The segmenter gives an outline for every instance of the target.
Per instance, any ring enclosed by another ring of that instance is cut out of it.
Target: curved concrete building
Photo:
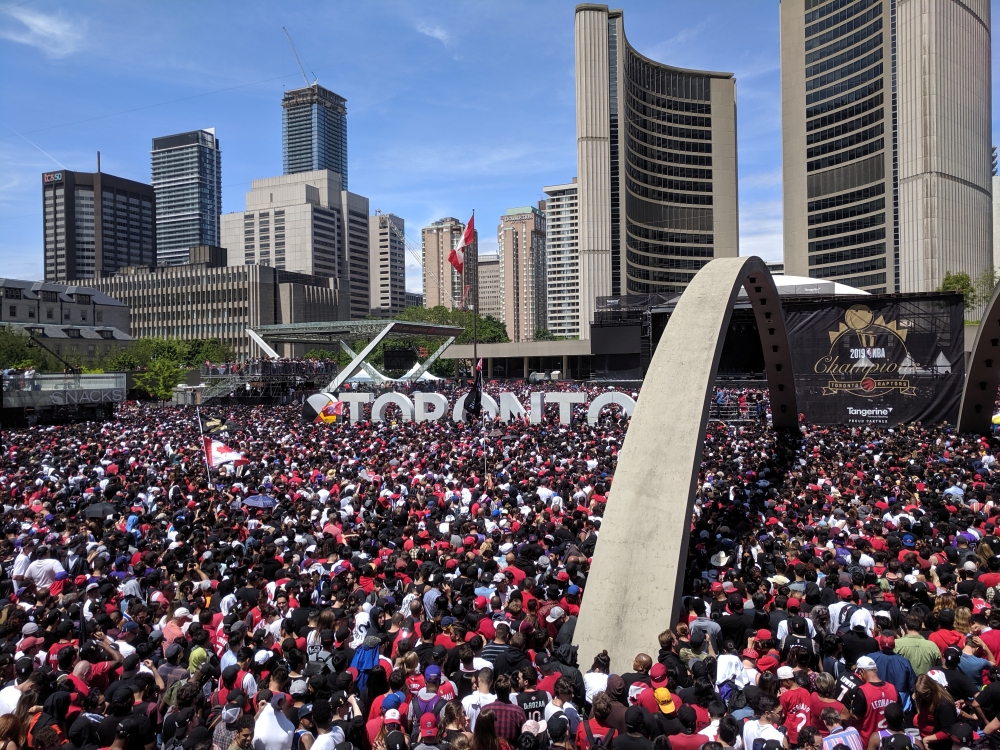
[[[785,270],[791,274],[834,280],[873,292],[923,292],[937,290],[946,272],[967,272],[973,279],[992,264],[991,164],[991,88],[990,3],[986,0],[784,0],[780,4]]]
[[[675,68],[647,58],[631,47],[625,35],[622,12],[604,5],[578,4],[575,19],[580,271],[580,335],[587,338],[597,296],[683,291],[701,267],[714,258],[738,256],[738,239],[735,78],[732,74]]]

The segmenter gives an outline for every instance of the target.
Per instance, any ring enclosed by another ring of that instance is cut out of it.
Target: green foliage
[[[217,339],[199,339],[187,341],[176,339],[145,338],[137,340],[128,347],[107,357],[105,364],[106,370],[137,370],[149,367],[153,361],[165,360],[187,367],[199,367],[207,361],[218,363],[232,361],[234,356],[232,350]]]
[[[39,348],[30,348],[28,344],[30,339],[25,333],[6,328],[0,328],[0,369],[17,368],[25,368],[32,366],[41,371],[49,369],[48,364],[49,357],[45,351]]]
[[[958,292],[962,294],[966,308],[972,307],[972,300],[974,299],[976,292],[975,286],[967,273],[963,272],[957,273],[946,272],[944,279],[938,290],[944,292]]]
[[[998,272],[991,266],[978,275],[974,280],[965,272],[955,273],[947,272],[938,291],[947,291],[958,292],[962,294],[966,311],[966,317],[977,317],[982,312],[981,308],[988,302],[992,295],[998,280]]]
[[[151,361],[145,372],[137,373],[135,377],[135,383],[137,387],[145,391],[152,397],[164,401],[172,398],[173,390],[184,378],[184,371],[177,363],[166,358],[159,358]]]
[[[472,343],[473,339],[474,323],[475,314],[471,311],[460,310],[456,309],[449,310],[443,306],[438,306],[433,308],[409,307],[395,317],[399,320],[447,325],[459,326],[465,329],[455,342],[460,344]],[[478,339],[480,343],[505,343],[510,341],[504,323],[491,315],[480,315],[476,324]]]
[[[558,337],[545,328],[537,328],[534,333],[534,340],[539,341],[553,341],[558,340]]]
[[[337,359],[340,352],[338,351],[323,349],[310,349],[304,355],[306,359],[329,360],[333,360]]]

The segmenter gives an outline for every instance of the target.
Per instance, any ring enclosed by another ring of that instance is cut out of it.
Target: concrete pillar
[[[527,379],[529,374],[529,359],[526,355],[523,359],[523,375],[524,379]]]
[[[562,355],[562,360],[561,375],[562,379],[568,379],[569,375],[568,370],[568,364],[569,358],[567,354]]]
[[[487,377],[493,377],[493,358],[488,356],[486,360],[487,372]]]

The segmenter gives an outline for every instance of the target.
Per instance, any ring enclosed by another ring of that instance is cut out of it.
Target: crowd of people
[[[927,425],[875,428],[802,426],[798,435],[775,435],[763,421],[709,422],[692,518],[681,613],[664,609],[661,636],[629,664],[612,663],[606,651],[581,665],[573,638],[628,422],[612,409],[593,427],[578,413],[574,423],[466,425],[451,422],[302,424],[296,407],[233,406],[215,410],[228,431],[216,437],[241,453],[245,461],[207,470],[195,411],[127,405],[110,421],[5,432],[0,479],[4,532],[0,554],[0,749],[231,750],[705,750],[952,750],[990,742],[1000,726],[1000,605],[1000,539],[996,535],[996,441]]]

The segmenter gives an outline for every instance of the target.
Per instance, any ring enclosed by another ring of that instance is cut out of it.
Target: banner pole
[[[204,455],[207,474],[206,479],[210,485],[211,483],[211,465],[208,454],[208,451],[204,441],[204,433],[202,423],[200,416],[200,406],[196,405],[196,415],[199,427],[202,448]]]

